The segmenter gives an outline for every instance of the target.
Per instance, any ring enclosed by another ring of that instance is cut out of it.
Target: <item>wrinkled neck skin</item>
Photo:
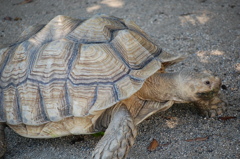
[[[189,101],[189,99],[185,99],[186,97],[182,88],[181,87],[180,89],[181,85],[179,82],[179,74],[178,72],[176,73],[156,73],[150,77],[146,80],[142,87],[136,94],[140,99],[145,100],[151,100],[159,102],[174,101],[174,103],[188,103]]]

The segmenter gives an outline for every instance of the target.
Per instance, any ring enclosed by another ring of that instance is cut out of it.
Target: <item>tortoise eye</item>
[[[207,85],[210,85],[210,81],[205,81],[206,86]]]

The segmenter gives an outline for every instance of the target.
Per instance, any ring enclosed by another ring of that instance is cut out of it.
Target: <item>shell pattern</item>
[[[13,44],[6,48],[0,49],[0,122],[5,122],[11,125],[25,124],[28,125],[39,125],[53,121],[53,122],[62,120],[67,117],[83,117],[89,115],[95,115],[101,110],[107,109],[119,101],[127,98],[140,89],[145,79],[149,77],[161,67],[161,63],[159,56],[162,52],[160,48],[152,42],[149,38],[134,22],[106,15],[96,15],[91,18],[83,20],[70,18],[65,16],[58,16],[53,19],[47,24],[30,27],[23,32],[18,40]]]

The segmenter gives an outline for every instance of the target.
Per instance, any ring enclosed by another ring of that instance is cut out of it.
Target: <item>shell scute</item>
[[[92,104],[93,104],[90,110],[89,111],[90,114],[94,114],[98,113],[98,111],[106,109],[110,106],[111,103],[115,103],[119,101],[117,96],[116,91],[113,85],[107,84],[103,85],[97,85],[95,93],[96,95]]]
[[[47,118],[51,121],[55,121],[53,122],[59,121],[66,117],[71,116],[70,109],[71,109],[67,102],[66,98],[66,94],[65,83],[61,81],[55,81],[49,84],[41,84],[40,87],[42,95],[42,99],[44,103],[45,110]]]
[[[16,42],[19,43],[23,42],[23,41],[27,40],[33,36],[42,29],[45,25],[41,24],[42,25],[37,25],[31,26],[24,30],[19,37]]]
[[[91,108],[93,104],[96,97],[96,85],[75,85],[68,81],[67,84],[68,91],[69,97],[69,101],[72,108],[72,112],[73,116],[77,117],[81,117],[86,115]]]
[[[19,86],[18,87],[19,96],[21,105],[21,113],[22,123],[26,124],[27,125],[40,125],[40,124],[48,122],[49,120],[46,115],[45,108],[43,105],[42,94],[41,96],[41,91],[38,84],[29,81]]]
[[[2,102],[4,103],[3,108],[4,106],[4,111],[5,113],[3,119],[8,123],[13,124],[11,125],[16,125],[20,123],[21,123],[21,118],[19,112],[20,114],[18,99],[16,88],[12,86],[9,86],[7,89],[3,90],[3,97]]]
[[[116,90],[119,100],[125,99],[125,98],[130,96],[134,93],[135,93],[137,89],[136,90],[135,84],[137,83],[132,83],[132,80],[130,76],[126,76],[124,77],[120,80],[115,83]]]
[[[105,82],[112,82],[118,79],[128,72],[128,68],[122,63],[116,55],[115,51],[107,44],[83,44],[78,55],[75,60],[73,64],[72,68],[70,72],[70,79],[75,83],[86,83]]]
[[[33,36],[29,39],[30,42],[37,46],[37,45],[41,45],[45,43],[52,42],[50,41],[58,40],[63,38],[68,34],[84,20],[74,19],[66,16],[60,15],[54,18],[46,25],[39,31]]]
[[[5,63],[5,61],[9,51],[9,48],[2,48],[4,49],[0,49],[0,71],[1,69]]]
[[[119,20],[102,15],[97,15],[85,21],[80,25],[73,30],[66,38],[67,38],[76,42],[83,43],[95,43],[93,42],[102,43],[107,42],[111,40],[112,36],[112,31],[115,30],[124,29],[126,28]]]
[[[158,49],[158,47],[153,43],[135,32],[128,30],[123,30],[119,31],[115,38],[112,40],[111,44],[119,51],[123,58],[129,65],[130,68],[133,69],[140,69],[144,67],[146,63],[145,64],[146,60],[153,58],[154,55]]]
[[[124,20],[125,24],[129,29],[130,30],[131,30],[138,33],[139,34],[143,35],[144,37],[149,38],[149,37],[136,23],[130,20]]]
[[[62,40],[56,40],[58,41],[53,41],[41,47],[37,53],[35,62],[32,67],[29,77],[43,82],[48,82],[52,79],[55,78],[59,79],[63,79],[67,78],[68,66],[69,61],[71,57],[73,51],[74,43],[68,41]]]
[[[8,52],[9,56],[10,59],[6,62],[6,64],[3,69],[1,75],[1,86],[7,86],[7,84],[12,83],[16,84],[15,85],[23,81],[27,78],[28,69],[30,60],[30,55],[29,57],[30,52],[29,51],[30,47],[28,43],[26,42],[24,42],[20,44],[14,49],[12,47],[13,51],[12,52]],[[1,56],[4,57],[4,55]]]

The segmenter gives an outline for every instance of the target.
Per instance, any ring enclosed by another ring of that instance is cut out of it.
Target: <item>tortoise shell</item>
[[[60,15],[51,20],[48,24],[30,27],[24,31],[16,42],[8,47],[0,50],[0,121],[12,125],[24,124],[29,125],[40,125],[51,121],[56,122],[68,117],[84,117],[90,115],[94,115],[112,106],[116,103],[129,97],[140,89],[145,79],[161,68],[161,61],[160,59],[161,49],[151,41],[147,34],[138,27],[134,22],[125,20],[111,16],[103,15],[96,15],[89,19],[80,20]]]

